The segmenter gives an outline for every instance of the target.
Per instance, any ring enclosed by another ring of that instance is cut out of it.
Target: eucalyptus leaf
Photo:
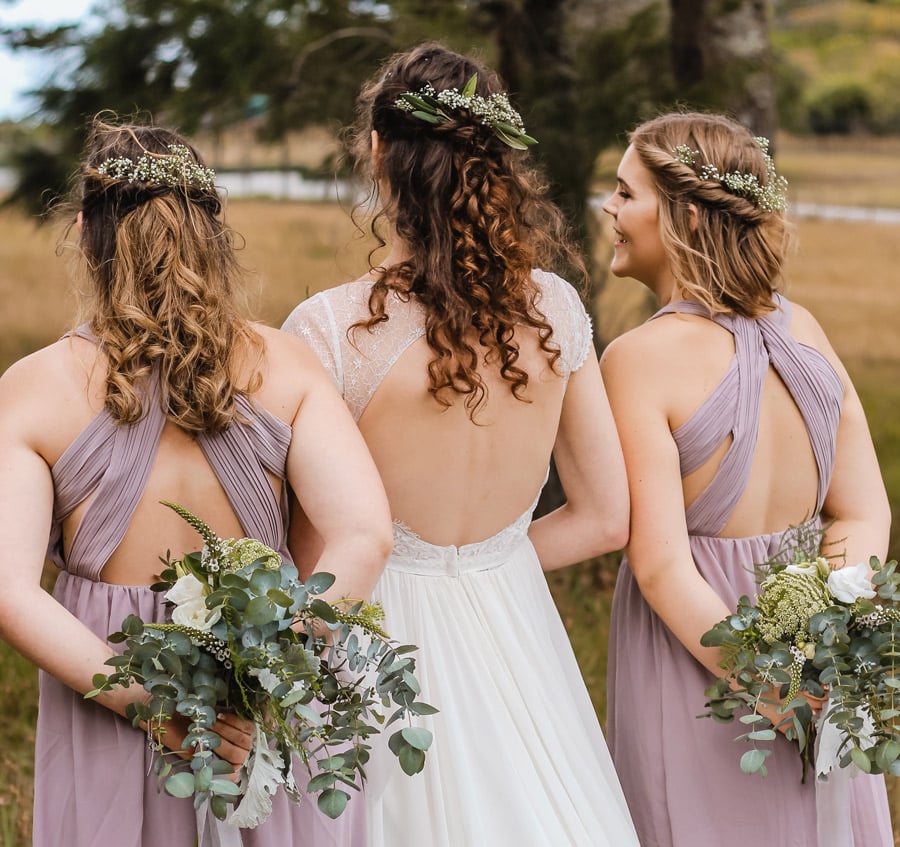
[[[771,751],[758,748],[754,748],[745,752],[742,756],[740,762],[740,766],[742,771],[749,774],[757,773],[763,766],[768,755],[770,755]]]
[[[191,797],[194,794],[195,784],[194,774],[185,771],[170,776],[165,782],[165,791],[174,797],[181,798]]]
[[[400,731],[400,733],[406,743],[419,750],[424,751],[428,750],[433,740],[433,736],[432,732],[426,729],[418,727],[407,727]]]
[[[306,590],[311,594],[321,594],[328,590],[334,583],[335,579],[334,575],[326,572],[319,572],[311,575],[305,582]]]
[[[317,802],[318,807],[324,814],[330,818],[335,819],[342,814],[350,798],[346,792],[335,789],[325,789],[319,796]]]

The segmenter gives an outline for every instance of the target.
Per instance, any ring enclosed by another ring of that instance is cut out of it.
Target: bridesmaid
[[[817,783],[812,777],[803,785],[796,744],[778,735],[765,778],[740,771],[736,725],[696,719],[704,710],[704,690],[720,672],[718,651],[700,646],[700,636],[734,609],[739,596],[757,594],[750,566],[772,558],[788,528],[810,521],[812,527],[827,526],[826,542],[850,564],[886,553],[890,519],[886,493],[861,405],[846,372],[813,316],[778,293],[786,242],[786,182],[777,176],[765,142],[725,116],[690,114],[667,114],[637,127],[618,169],[618,190],[604,205],[615,231],[613,274],[637,278],[654,293],[660,308],[651,320],[616,340],[606,350],[601,364],[624,450],[632,503],[631,537],[615,590],[610,644],[608,738],[643,847],[707,847],[754,843],[787,847],[889,847],[893,842],[883,778],[860,776],[836,790],[846,812],[838,827],[817,825]]]
[[[119,688],[90,702],[82,697],[113,652],[105,639],[131,613],[157,621],[164,617],[163,596],[150,590],[163,552],[197,549],[195,531],[158,501],[174,500],[205,519],[222,537],[255,536],[287,558],[287,489],[292,488],[324,543],[316,567],[338,576],[329,597],[367,597],[391,548],[386,496],[365,444],[325,371],[303,343],[242,318],[238,306],[242,281],[213,181],[214,176],[184,139],[161,127],[96,124],[86,151],[75,206],[85,293],[84,323],[55,343],[14,364],[0,379],[0,569],[0,635],[41,669],[35,764],[34,847],[70,847],[190,845],[198,838],[193,803],[159,791],[145,733],[123,717],[127,704],[143,696],[141,687]],[[361,797],[335,822],[322,816],[312,801],[292,805],[279,793],[272,816],[256,830],[240,830],[245,845],[286,844],[340,847],[363,844]],[[242,765],[249,747],[248,724],[223,716],[217,726],[225,742],[216,752],[234,766]],[[172,750],[180,750],[187,726],[180,718],[164,727],[162,741]],[[40,586],[46,556],[61,569],[52,598]]]

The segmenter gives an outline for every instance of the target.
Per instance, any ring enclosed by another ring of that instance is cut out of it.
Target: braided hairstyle
[[[773,294],[778,288],[791,233],[782,211],[766,210],[754,199],[729,190],[720,180],[707,178],[701,173],[704,164],[714,166],[720,174],[735,173],[753,176],[764,186],[768,178],[766,154],[749,129],[723,115],[684,112],[661,115],[638,126],[628,138],[643,165],[651,172],[658,193],[661,235],[676,281],[683,292],[706,306],[713,313],[732,312],[752,318],[774,309]],[[675,158],[674,149],[683,146],[695,152],[695,164],[687,164]]]
[[[214,187],[186,178],[152,179],[143,174],[131,178],[108,164],[115,160],[151,162],[174,174],[172,145],[181,151],[179,166],[202,168],[200,156],[184,139],[166,128],[138,125],[115,125],[94,119],[72,205],[81,212],[80,253],[85,315],[107,358],[105,406],[117,422],[127,424],[139,420],[144,412],[139,386],[158,367],[162,407],[168,419],[189,433],[222,431],[237,418],[235,395],[253,393],[262,381],[257,368],[244,386],[235,385],[237,368],[247,351],[262,357],[261,340],[238,314],[237,293],[241,287],[241,271],[235,257],[232,232],[221,219],[221,204]]]
[[[357,103],[357,119],[351,134],[351,152],[359,169],[373,181],[369,202],[378,196],[381,208],[371,221],[371,232],[381,247],[386,243],[378,231],[378,223],[386,217],[409,250],[408,259],[390,267],[378,267],[369,303],[371,318],[352,327],[370,329],[387,318],[384,301],[390,291],[404,298],[414,295],[425,311],[425,337],[434,355],[428,366],[429,392],[445,408],[460,394],[471,419],[486,400],[487,388],[478,370],[482,361],[496,366],[515,397],[526,402],[529,373],[518,365],[519,349],[514,334],[517,326],[533,327],[552,368],[561,354],[552,338],[552,328],[535,304],[539,291],[531,276],[534,268],[585,270],[568,237],[561,211],[547,198],[547,185],[528,161],[528,153],[511,148],[465,109],[447,109],[450,120],[440,125],[428,124],[396,106],[399,97],[430,84],[437,92],[453,88],[462,91],[470,78],[477,73],[476,95],[486,98],[503,90],[498,76],[482,64],[431,42],[390,58],[380,72],[363,87]],[[373,163],[371,131],[379,133],[379,155]]]

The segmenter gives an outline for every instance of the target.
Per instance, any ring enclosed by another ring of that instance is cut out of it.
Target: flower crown
[[[768,212],[782,212],[786,208],[788,182],[786,178],[777,174],[775,170],[774,162],[768,152],[769,142],[767,138],[761,136],[754,138],[765,156],[767,175],[766,185],[762,185],[755,174],[736,172],[720,173],[714,164],[703,164],[697,173],[700,179],[718,181],[725,190],[748,199],[761,209]],[[694,169],[699,152],[683,144],[675,147],[672,151],[673,158]]]
[[[467,110],[475,120],[490,128],[501,141],[514,149],[525,150],[529,145],[538,144],[537,140],[526,134],[521,116],[509,103],[508,95],[504,92],[495,93],[486,98],[476,94],[477,74],[473,74],[460,93],[455,87],[438,91],[429,83],[416,92],[405,92],[395,102],[396,107],[427,123],[439,125],[449,122],[451,118],[444,109]]]
[[[126,180],[130,183],[142,182],[171,187],[193,187],[204,190],[210,190],[214,187],[215,171],[198,163],[186,146],[179,144],[172,144],[167,146],[171,155],[144,154],[136,160],[126,157],[118,157],[105,160],[97,168],[98,173],[112,179]]]

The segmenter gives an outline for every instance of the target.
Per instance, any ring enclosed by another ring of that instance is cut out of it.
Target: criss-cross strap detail
[[[288,506],[287,486],[281,485],[281,499],[276,498],[266,471],[285,481],[285,460],[290,442],[291,430],[279,420],[269,415],[260,415],[245,397],[239,395],[236,399],[239,411],[244,418],[255,422],[254,427],[233,426],[214,436],[200,434],[198,441],[207,459],[221,483],[236,514],[239,518],[245,534],[265,541],[278,550],[279,544],[272,541],[282,541],[286,535],[286,517]],[[240,458],[254,456],[259,460],[252,462]]]
[[[712,315],[699,303],[684,301],[666,306],[652,317],[675,313],[695,314],[712,320],[733,334],[735,355],[724,377],[709,396],[686,422],[671,433],[678,447],[682,477],[700,468],[729,435],[731,441],[712,480],[686,510],[688,530],[695,535],[715,536],[721,532],[748,485],[757,440],[763,385],[771,363],[796,403],[808,431],[818,470],[818,493],[817,512],[821,508],[833,470],[837,428],[844,389],[839,377],[824,357],[814,349],[800,344],[789,334],[790,303],[776,294],[777,309],[766,317],[751,319],[736,315]]]
[[[60,567],[77,576],[97,581],[104,566],[124,537],[155,462],[166,418],[161,405],[158,371],[154,370],[141,390],[143,415],[135,424],[118,424],[106,409],[99,413],[67,448],[52,469],[55,493],[54,516],[47,555]],[[239,394],[236,399],[239,413],[247,423],[236,423],[217,435],[198,435],[198,442],[224,490],[245,533],[263,541],[289,559],[286,543],[288,501],[285,485],[277,499],[266,470],[283,482],[291,433],[290,426]],[[62,522],[86,499],[90,498],[66,558],[62,549]],[[86,326],[68,333],[97,342]]]
[[[818,469],[818,480],[816,513],[822,508],[830,483],[835,461],[837,436],[844,396],[843,382],[831,363],[817,349],[801,344],[787,332],[791,304],[783,300],[783,311],[763,318],[758,321],[772,363],[798,407],[805,422]]]

